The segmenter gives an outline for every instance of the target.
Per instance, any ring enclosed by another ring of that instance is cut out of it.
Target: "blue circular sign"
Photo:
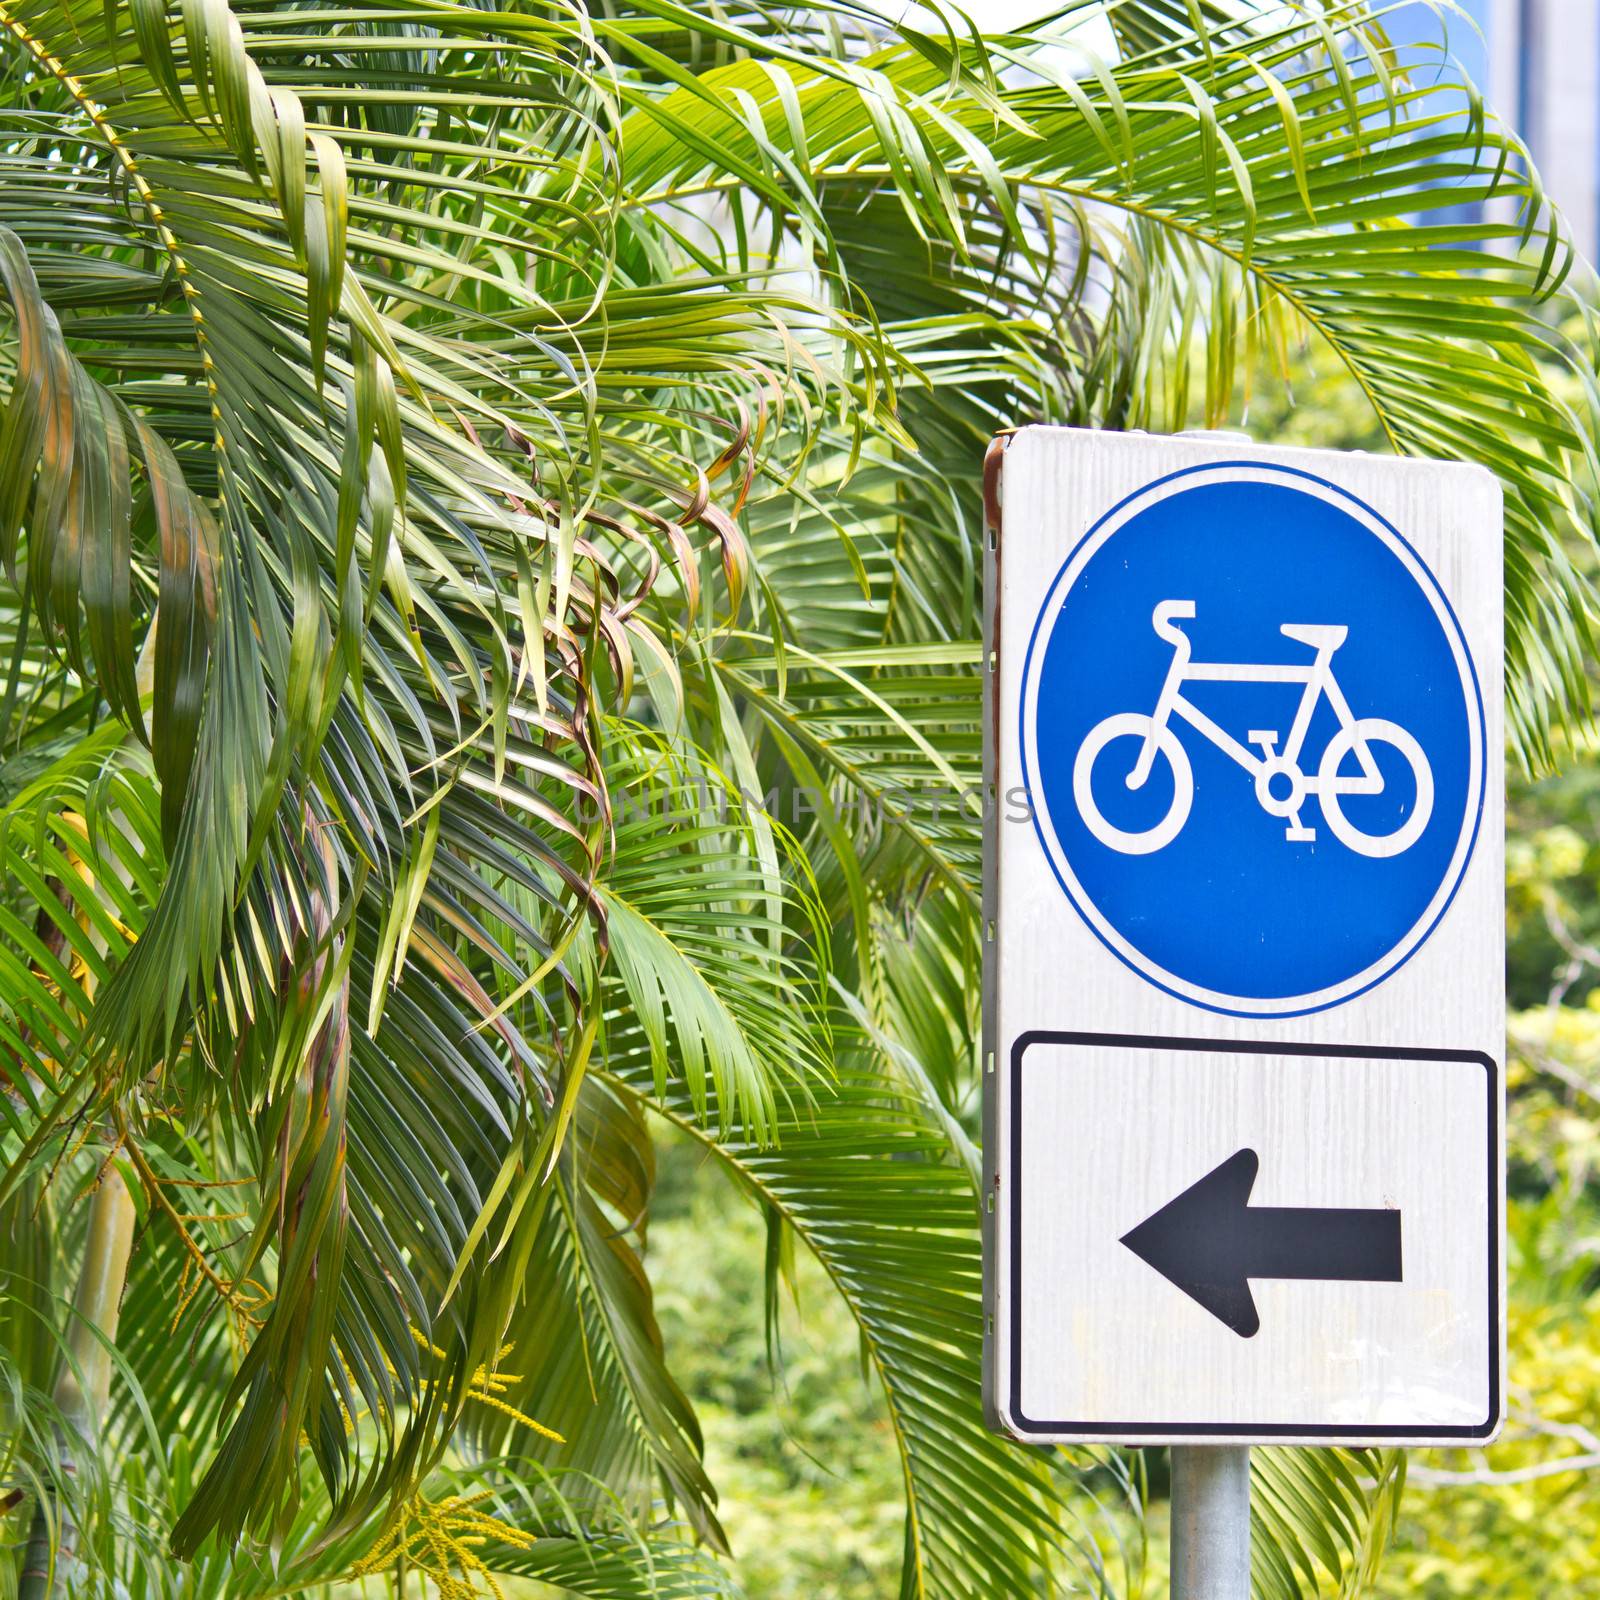
[[[1195,1004],[1235,1014],[1295,1015],[1342,1002],[1383,980],[1421,946],[1449,905],[1471,855],[1483,802],[1485,719],[1475,671],[1461,629],[1436,579],[1397,531],[1357,498],[1309,473],[1239,461],[1183,471],[1149,485],[1104,515],[1070,554],[1047,593],[1029,644],[1022,684],[1020,743],[1034,821],[1054,872],[1075,908],[1110,950],[1156,985]]]

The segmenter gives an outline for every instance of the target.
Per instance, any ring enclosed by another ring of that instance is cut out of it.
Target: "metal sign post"
[[[1176,1445],[1171,1452],[1171,1600],[1250,1600],[1250,1453],[1248,1447]]]
[[[987,465],[985,950],[986,1404],[993,1425],[1023,1441],[1173,1445],[1173,1577],[1177,1600],[1244,1600],[1249,1591],[1248,1444],[1456,1444],[1489,1440],[1499,1428],[1503,1386],[1503,752],[1501,514],[1498,485],[1479,467],[1199,440],[1029,427],[996,446]]]

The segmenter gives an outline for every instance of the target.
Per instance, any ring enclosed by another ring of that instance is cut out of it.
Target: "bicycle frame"
[[[1280,631],[1316,649],[1314,660],[1304,665],[1193,662],[1191,642],[1174,620],[1194,616],[1194,602],[1168,600],[1156,606],[1152,620],[1155,633],[1173,646],[1174,654],[1151,720],[1151,728],[1126,783],[1130,791],[1140,789],[1149,777],[1156,753],[1158,736],[1175,712],[1260,782],[1270,771],[1294,771],[1298,793],[1318,793],[1320,782],[1299,772],[1299,757],[1319,700],[1325,697],[1343,729],[1356,720],[1331,668],[1331,659],[1345,635],[1344,629],[1287,625]],[[1193,681],[1305,685],[1283,750],[1275,750],[1277,730],[1250,730],[1247,741],[1262,746],[1259,757],[1181,694],[1184,683]],[[1363,740],[1353,746],[1362,770],[1360,776],[1338,781],[1342,793],[1377,793],[1382,787],[1381,775]]]

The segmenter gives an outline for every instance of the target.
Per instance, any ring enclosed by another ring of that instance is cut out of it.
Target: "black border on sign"
[[[1376,1439],[1484,1439],[1493,1434],[1500,1421],[1500,1262],[1499,1105],[1497,1063],[1484,1052],[1400,1047],[1356,1046],[1031,1030],[1020,1035],[1012,1046],[1009,1091],[1010,1342],[1009,1423],[1020,1434],[1142,1438],[1154,1435],[1178,1437]],[[1280,1055],[1371,1060],[1452,1061],[1481,1065],[1485,1070],[1487,1099],[1488,1255],[1489,1413],[1483,1424],[1444,1426],[1416,1423],[1403,1426],[1302,1424],[1076,1421],[1044,1421],[1026,1417],[1021,1408],[1022,1143],[1020,1109],[1023,1056],[1033,1043],[1255,1055]]]

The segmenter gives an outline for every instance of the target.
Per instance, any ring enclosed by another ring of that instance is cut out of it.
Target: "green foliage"
[[[1513,789],[1508,810],[1507,897],[1508,985],[1512,1005],[1530,1008],[1553,998],[1571,1004],[1583,1003],[1598,979],[1589,954],[1600,934],[1600,764],[1593,749],[1585,744],[1575,749],[1560,775],[1535,786],[1523,784]]]
[[[648,1251],[653,1123],[664,1119],[729,1174],[762,1215],[767,1302],[807,1251],[858,1335],[904,1507],[893,1582],[907,1599],[1126,1589],[1139,1528],[1110,1529],[1099,1496],[1137,1500],[1139,1473],[1117,1453],[1023,1454],[982,1428],[975,1146],[979,716],[977,463],[993,430],[1028,418],[1121,428],[1227,417],[1258,358],[1307,338],[1356,384],[1385,445],[1485,460],[1507,491],[1508,649],[1520,746],[1533,763],[1585,717],[1594,461],[1588,323],[1563,303],[1572,257],[1517,141],[1439,82],[1408,79],[1365,3],[1299,8],[1076,0],[1040,26],[985,38],[955,12],[917,28],[863,8],[546,3],[0,0],[0,1072],[5,1532],[28,1600],[78,1589],[240,1596],[326,1588],[365,1563],[466,1595],[503,1570],[598,1596],[720,1592],[725,1499],[660,1321]],[[1264,1456],[1257,1587],[1288,1598],[1361,1572],[1393,1500],[1383,1461]],[[1120,59],[1089,61],[1074,26],[1111,18]],[[103,1238],[135,1237],[122,1294]],[[1497,221],[1463,225],[1445,208],[1481,199]]]
[[[894,1591],[904,1532],[900,1473],[891,1422],[880,1391],[861,1362],[853,1318],[809,1253],[798,1252],[779,1303],[779,1362],[772,1367],[763,1297],[751,1291],[763,1270],[767,1234],[760,1215],[687,1141],[666,1144],[646,1259],[661,1288],[658,1306],[670,1359],[696,1404],[706,1434],[708,1471],[733,1488],[723,1512],[733,1556],[731,1567],[745,1592],[775,1600],[804,1600],[822,1593],[843,1600],[869,1600]]]

